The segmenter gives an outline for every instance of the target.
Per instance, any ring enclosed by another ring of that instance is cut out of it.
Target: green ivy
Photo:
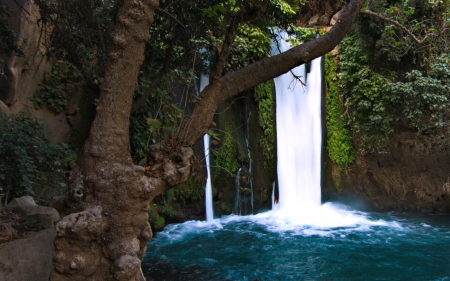
[[[428,63],[429,69],[421,69],[417,64],[415,69],[401,73],[395,72],[385,67],[373,65],[370,54],[356,35],[350,35],[343,40],[339,46],[340,56],[341,78],[345,100],[349,115],[349,121],[353,131],[358,138],[359,152],[363,154],[377,149],[385,145],[386,136],[392,134],[400,122],[413,128],[420,132],[430,131],[445,126],[449,120],[447,110],[449,105],[450,87],[450,56],[446,53],[440,54]]]
[[[154,91],[143,106],[130,116],[130,138],[131,150],[134,161],[138,162],[142,159],[147,156],[149,145],[156,143],[168,137],[175,130],[184,114],[184,110],[174,103],[174,95],[170,83],[174,80],[169,77],[162,82]],[[138,86],[135,91],[134,98],[136,100],[144,94],[150,86],[153,80],[148,71],[140,78]]]
[[[183,205],[187,202],[193,202],[203,200],[204,196],[204,187],[205,183],[195,179],[195,177],[191,176],[187,181],[180,184],[179,184],[173,188],[174,196],[174,200],[183,204]]]
[[[275,138],[276,140],[275,123],[275,102],[274,85],[272,79],[259,85],[255,87],[254,91],[255,99],[258,104],[258,116],[259,124],[263,130],[264,134],[264,137],[260,138],[259,142],[262,152],[264,159],[264,168],[267,172],[275,168],[276,162],[276,145]]]
[[[68,104],[68,97],[78,89],[82,83],[82,76],[78,69],[71,63],[64,61],[57,61],[51,68],[47,70],[47,74],[43,83],[39,85],[39,89],[33,96],[31,99],[36,109],[40,109],[47,106],[57,113],[59,113],[65,110]]]
[[[338,67],[336,62],[330,54],[327,53],[325,63],[325,75],[328,88],[326,99],[326,115],[327,145],[328,154],[331,160],[339,165],[340,169],[345,169],[355,161],[355,153],[352,138],[347,123],[348,123],[347,116],[345,113],[345,108],[341,99],[341,96],[339,92],[339,84],[337,72]]]
[[[235,140],[233,138],[233,134],[232,127],[226,123],[224,127],[224,132],[220,149],[214,150],[214,156],[215,154],[214,163],[215,168],[214,171],[214,178],[217,178],[223,175],[230,177],[234,177],[239,167],[238,153]]]
[[[25,195],[33,196],[37,203],[48,204],[53,196],[62,194],[66,188],[66,181],[65,174],[74,163],[75,155],[73,151],[65,144],[54,144],[50,142],[42,126],[34,120],[23,114],[0,117],[0,164],[0,188],[1,196],[6,203],[11,199]]]
[[[385,141],[385,136],[393,133],[399,113],[398,111],[400,98],[396,99],[388,93],[388,88],[393,82],[394,73],[375,71],[371,68],[370,62],[371,56],[364,47],[361,41],[355,36],[348,36],[343,40],[339,46],[341,75],[344,96],[349,115],[349,122],[357,139],[359,153],[364,154],[384,145]]]

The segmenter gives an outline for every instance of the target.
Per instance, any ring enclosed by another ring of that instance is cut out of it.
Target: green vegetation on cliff
[[[446,126],[449,120],[447,110],[449,104],[450,90],[448,86],[449,78],[449,48],[442,40],[449,37],[448,32],[441,29],[443,19],[448,16],[448,7],[443,3],[420,1],[399,1],[395,3],[381,1],[370,5],[365,8],[383,14],[391,20],[404,25],[404,30],[388,21],[366,15],[360,17],[354,30],[339,45],[342,91],[354,139],[358,147],[358,152],[362,154],[378,150],[384,146],[387,137],[401,127],[413,129],[420,133],[430,134],[434,132],[439,133],[440,129]],[[406,32],[417,34],[415,38]]]
[[[259,142],[262,153],[264,157],[264,170],[268,172],[275,169],[276,161],[276,145],[275,112],[275,100],[274,85],[272,79],[255,87],[254,92],[255,99],[258,104],[258,117],[259,123],[264,133],[264,137],[260,138]]]
[[[66,144],[54,144],[50,142],[42,126],[33,119],[27,117],[23,114],[0,117],[0,196],[5,204],[11,199],[25,195],[29,195],[33,197],[37,203],[46,205],[50,203],[53,196],[62,194],[67,189],[65,173],[74,165],[75,156],[72,150]]]
[[[215,179],[219,178],[223,176],[230,177],[234,177],[239,168],[239,164],[238,153],[236,145],[237,145],[236,141],[233,137],[233,129],[229,124],[225,124],[224,131],[221,135],[221,143],[219,149],[214,150],[214,167],[213,178]]]
[[[339,165],[340,169],[345,169],[354,162],[355,154],[352,137],[349,130],[347,117],[339,89],[339,80],[337,70],[338,68],[337,63],[333,57],[328,53],[325,58],[325,75],[327,86],[327,94],[325,103],[326,109],[326,121],[327,143],[327,148],[328,154],[331,160]]]

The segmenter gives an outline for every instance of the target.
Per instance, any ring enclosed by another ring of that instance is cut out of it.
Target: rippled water
[[[311,210],[302,215],[285,214],[273,211],[251,216],[230,216],[215,220],[211,223],[192,221],[181,224],[169,225],[164,232],[159,233],[149,242],[146,256],[143,263],[144,273],[148,280],[256,280],[264,281],[275,280],[443,280],[450,281],[450,215],[438,215],[393,213],[367,213],[347,210],[346,207],[328,203],[315,210]]]

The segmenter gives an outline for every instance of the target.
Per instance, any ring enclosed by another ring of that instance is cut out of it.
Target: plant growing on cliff
[[[255,99],[258,104],[258,116],[259,124],[263,130],[264,134],[264,138],[260,138],[259,142],[264,158],[264,168],[267,172],[275,168],[276,162],[276,145],[275,141],[276,137],[275,126],[275,100],[274,85],[272,80],[260,84],[254,88],[254,93]]]
[[[184,205],[188,202],[194,202],[198,201],[203,200],[204,196],[204,189],[205,183],[198,180],[194,177],[190,177],[187,181],[176,186],[175,186],[173,190],[174,194],[174,200]]]
[[[66,108],[68,104],[68,96],[80,88],[82,76],[79,70],[72,64],[66,61],[59,60],[51,68],[47,70],[46,76],[44,82],[40,84],[38,90],[31,99],[36,109],[40,109],[47,106],[55,112],[58,113],[63,112]]]
[[[2,197],[5,204],[11,199],[25,195],[29,195],[34,197],[35,201],[44,204],[49,204],[52,195],[61,195],[67,187],[65,174],[71,167],[74,163],[74,153],[67,145],[61,144],[54,144],[50,142],[42,126],[34,120],[22,114],[0,117],[0,164],[0,187],[4,193]]]
[[[213,152],[215,157],[214,160],[214,178],[217,178],[221,176],[234,177],[239,167],[239,163],[238,161],[236,143],[233,137],[233,133],[232,128],[229,124],[225,124],[224,129],[222,136],[222,140],[219,149],[215,149]]]
[[[327,53],[325,63],[325,75],[328,88],[325,104],[326,108],[326,118],[327,146],[328,155],[332,161],[338,164],[341,169],[345,169],[355,161],[355,153],[352,138],[347,123],[348,123],[344,105],[339,92],[339,84],[337,72],[337,63],[331,55]]]
[[[16,40],[17,36],[10,26],[8,22],[7,17],[12,16],[12,13],[7,5],[2,1],[0,4],[0,39],[1,37],[0,44],[0,54],[5,54],[9,56],[14,52],[17,54],[23,54],[16,44]],[[0,58],[0,78],[4,78],[4,69],[6,65],[4,60]]]
[[[342,41],[340,45],[341,75],[345,101],[348,108],[350,123],[354,133],[359,139],[359,152],[365,153],[376,149],[384,144],[386,135],[393,133],[398,123],[416,129],[419,133],[440,128],[447,124],[447,111],[450,94],[450,90],[448,86],[450,70],[449,57],[446,53],[435,56],[431,62],[427,62],[427,66],[424,70],[420,65],[415,65],[415,69],[401,73],[390,70],[385,66],[374,64],[365,44],[357,35],[353,34]]]

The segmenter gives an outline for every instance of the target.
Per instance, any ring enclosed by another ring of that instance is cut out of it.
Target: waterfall
[[[239,215],[250,215],[254,214],[254,204],[253,189],[252,166],[252,160],[250,146],[250,123],[251,113],[250,111],[247,118],[245,136],[246,148],[248,160],[248,165],[244,164],[239,168],[236,174],[235,179],[236,192],[235,203],[233,213]]]
[[[236,191],[235,202],[234,213],[238,215],[242,215],[241,203],[241,199],[240,192],[241,194],[240,179],[241,175],[242,167],[238,169],[238,170],[235,177],[235,183]]]
[[[212,203],[212,187],[211,183],[210,160],[210,136],[206,134],[205,134],[203,139],[204,141],[205,154],[205,158],[207,170],[207,180],[205,188],[205,198],[206,216],[206,220],[207,222],[211,222],[214,218]],[[205,75],[201,75],[200,80],[200,93],[209,83],[209,77]]]
[[[247,148],[249,162],[248,173],[248,182],[250,186],[250,192],[251,210],[251,214],[255,213],[254,212],[254,207],[253,188],[252,168],[252,161],[250,145],[250,140],[249,142],[250,136],[250,123],[251,113],[250,111],[247,119],[246,138],[245,137]]]
[[[279,188],[279,200],[277,205],[273,206],[273,210],[285,210],[298,213],[315,207],[319,207],[321,203],[321,187],[320,183],[321,173],[321,153],[322,139],[321,116],[321,96],[322,82],[321,57],[311,62],[311,71],[307,75],[304,65],[297,67],[286,73],[274,79],[276,95],[277,154],[278,167],[277,168]],[[287,36],[286,32],[280,32],[278,43],[272,50],[273,55],[287,50],[292,46],[283,39]],[[305,81],[306,74],[306,88],[293,76],[293,74]]]

